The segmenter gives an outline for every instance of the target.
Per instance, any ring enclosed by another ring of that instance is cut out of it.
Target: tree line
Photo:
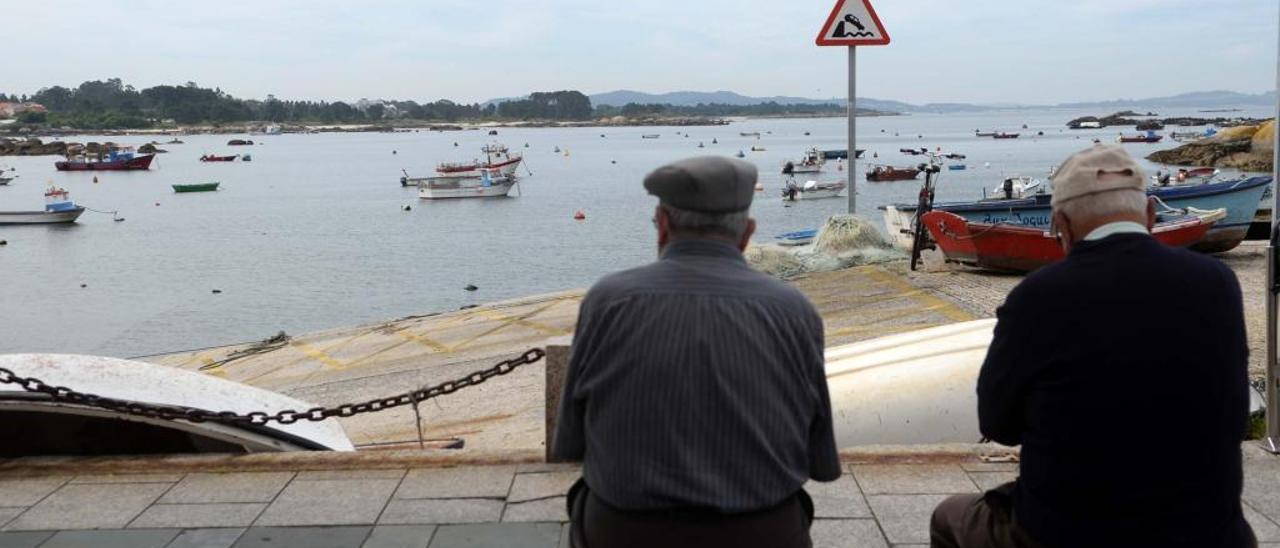
[[[690,106],[630,104],[621,107],[606,105],[593,106],[585,94],[572,90],[533,93],[525,98],[485,104],[461,104],[446,99],[422,103],[409,100],[344,102],[280,100],[269,94],[265,100],[235,98],[218,88],[204,88],[191,81],[181,85],[160,85],[139,90],[116,77],[102,81],[87,81],[74,88],[55,86],[44,88],[29,96],[0,93],[0,101],[35,102],[46,106],[47,112],[24,112],[17,117],[20,123],[84,129],[136,129],[168,124],[226,124],[259,121],[279,123],[392,123],[396,120],[439,121],[443,122],[536,120],[579,121],[602,117],[711,116],[809,114],[835,113],[842,110],[839,105],[783,105],[776,103],[753,105],[727,105],[715,104]]]

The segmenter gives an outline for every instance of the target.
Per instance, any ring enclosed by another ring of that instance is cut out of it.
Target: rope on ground
[[[118,221],[125,220],[118,216],[118,210],[108,211],[99,210],[91,208],[84,206],[80,206],[87,211],[104,214],[109,214],[113,216],[113,220]]]
[[[248,357],[267,353],[287,346],[292,338],[283,331],[279,331],[276,335],[253,344],[245,348],[231,352],[223,359],[211,362],[200,367],[199,371],[206,371],[218,368],[231,362]]]

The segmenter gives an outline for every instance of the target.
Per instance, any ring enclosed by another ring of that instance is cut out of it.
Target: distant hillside
[[[1186,93],[1170,96],[1141,99],[1120,99],[1112,101],[1069,103],[1056,106],[1067,108],[1111,108],[1152,107],[1157,108],[1176,107],[1183,108],[1190,107],[1209,108],[1247,106],[1270,106],[1275,104],[1276,98],[1275,92],[1255,94],[1247,94],[1229,91],[1207,91]]]
[[[669,104],[677,106],[690,106],[702,104],[750,105],[771,102],[782,104],[835,104],[844,103],[843,99],[815,99],[799,97],[778,96],[770,97],[751,97],[728,91],[701,92],[689,91],[680,91],[656,94],[625,90],[589,95],[593,105],[602,105],[623,106],[629,103],[646,104]]]

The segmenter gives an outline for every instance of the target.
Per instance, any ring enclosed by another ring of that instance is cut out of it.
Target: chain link
[[[502,361],[489,368],[473,372],[463,377],[398,395],[329,407],[315,407],[301,411],[289,409],[273,413],[258,411],[239,413],[232,411],[215,411],[179,406],[148,404],[79,392],[67,387],[50,385],[35,377],[22,377],[8,369],[0,367],[0,384],[15,384],[29,392],[47,394],[51,399],[111,410],[131,415],[168,420],[179,419],[197,423],[208,422],[259,425],[275,422],[283,425],[292,424],[301,420],[320,421],[333,417],[349,417],[364,413],[375,412],[420,402],[480,384],[496,376],[506,375],[520,366],[537,362],[546,355],[543,349],[533,348],[514,358]]]

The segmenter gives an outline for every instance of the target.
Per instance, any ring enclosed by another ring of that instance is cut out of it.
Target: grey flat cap
[[[728,213],[744,211],[750,208],[757,179],[757,168],[749,162],[718,156],[704,156],[677,161],[654,170],[644,180],[644,186],[649,193],[659,198],[660,202],[680,209],[708,213]]]

